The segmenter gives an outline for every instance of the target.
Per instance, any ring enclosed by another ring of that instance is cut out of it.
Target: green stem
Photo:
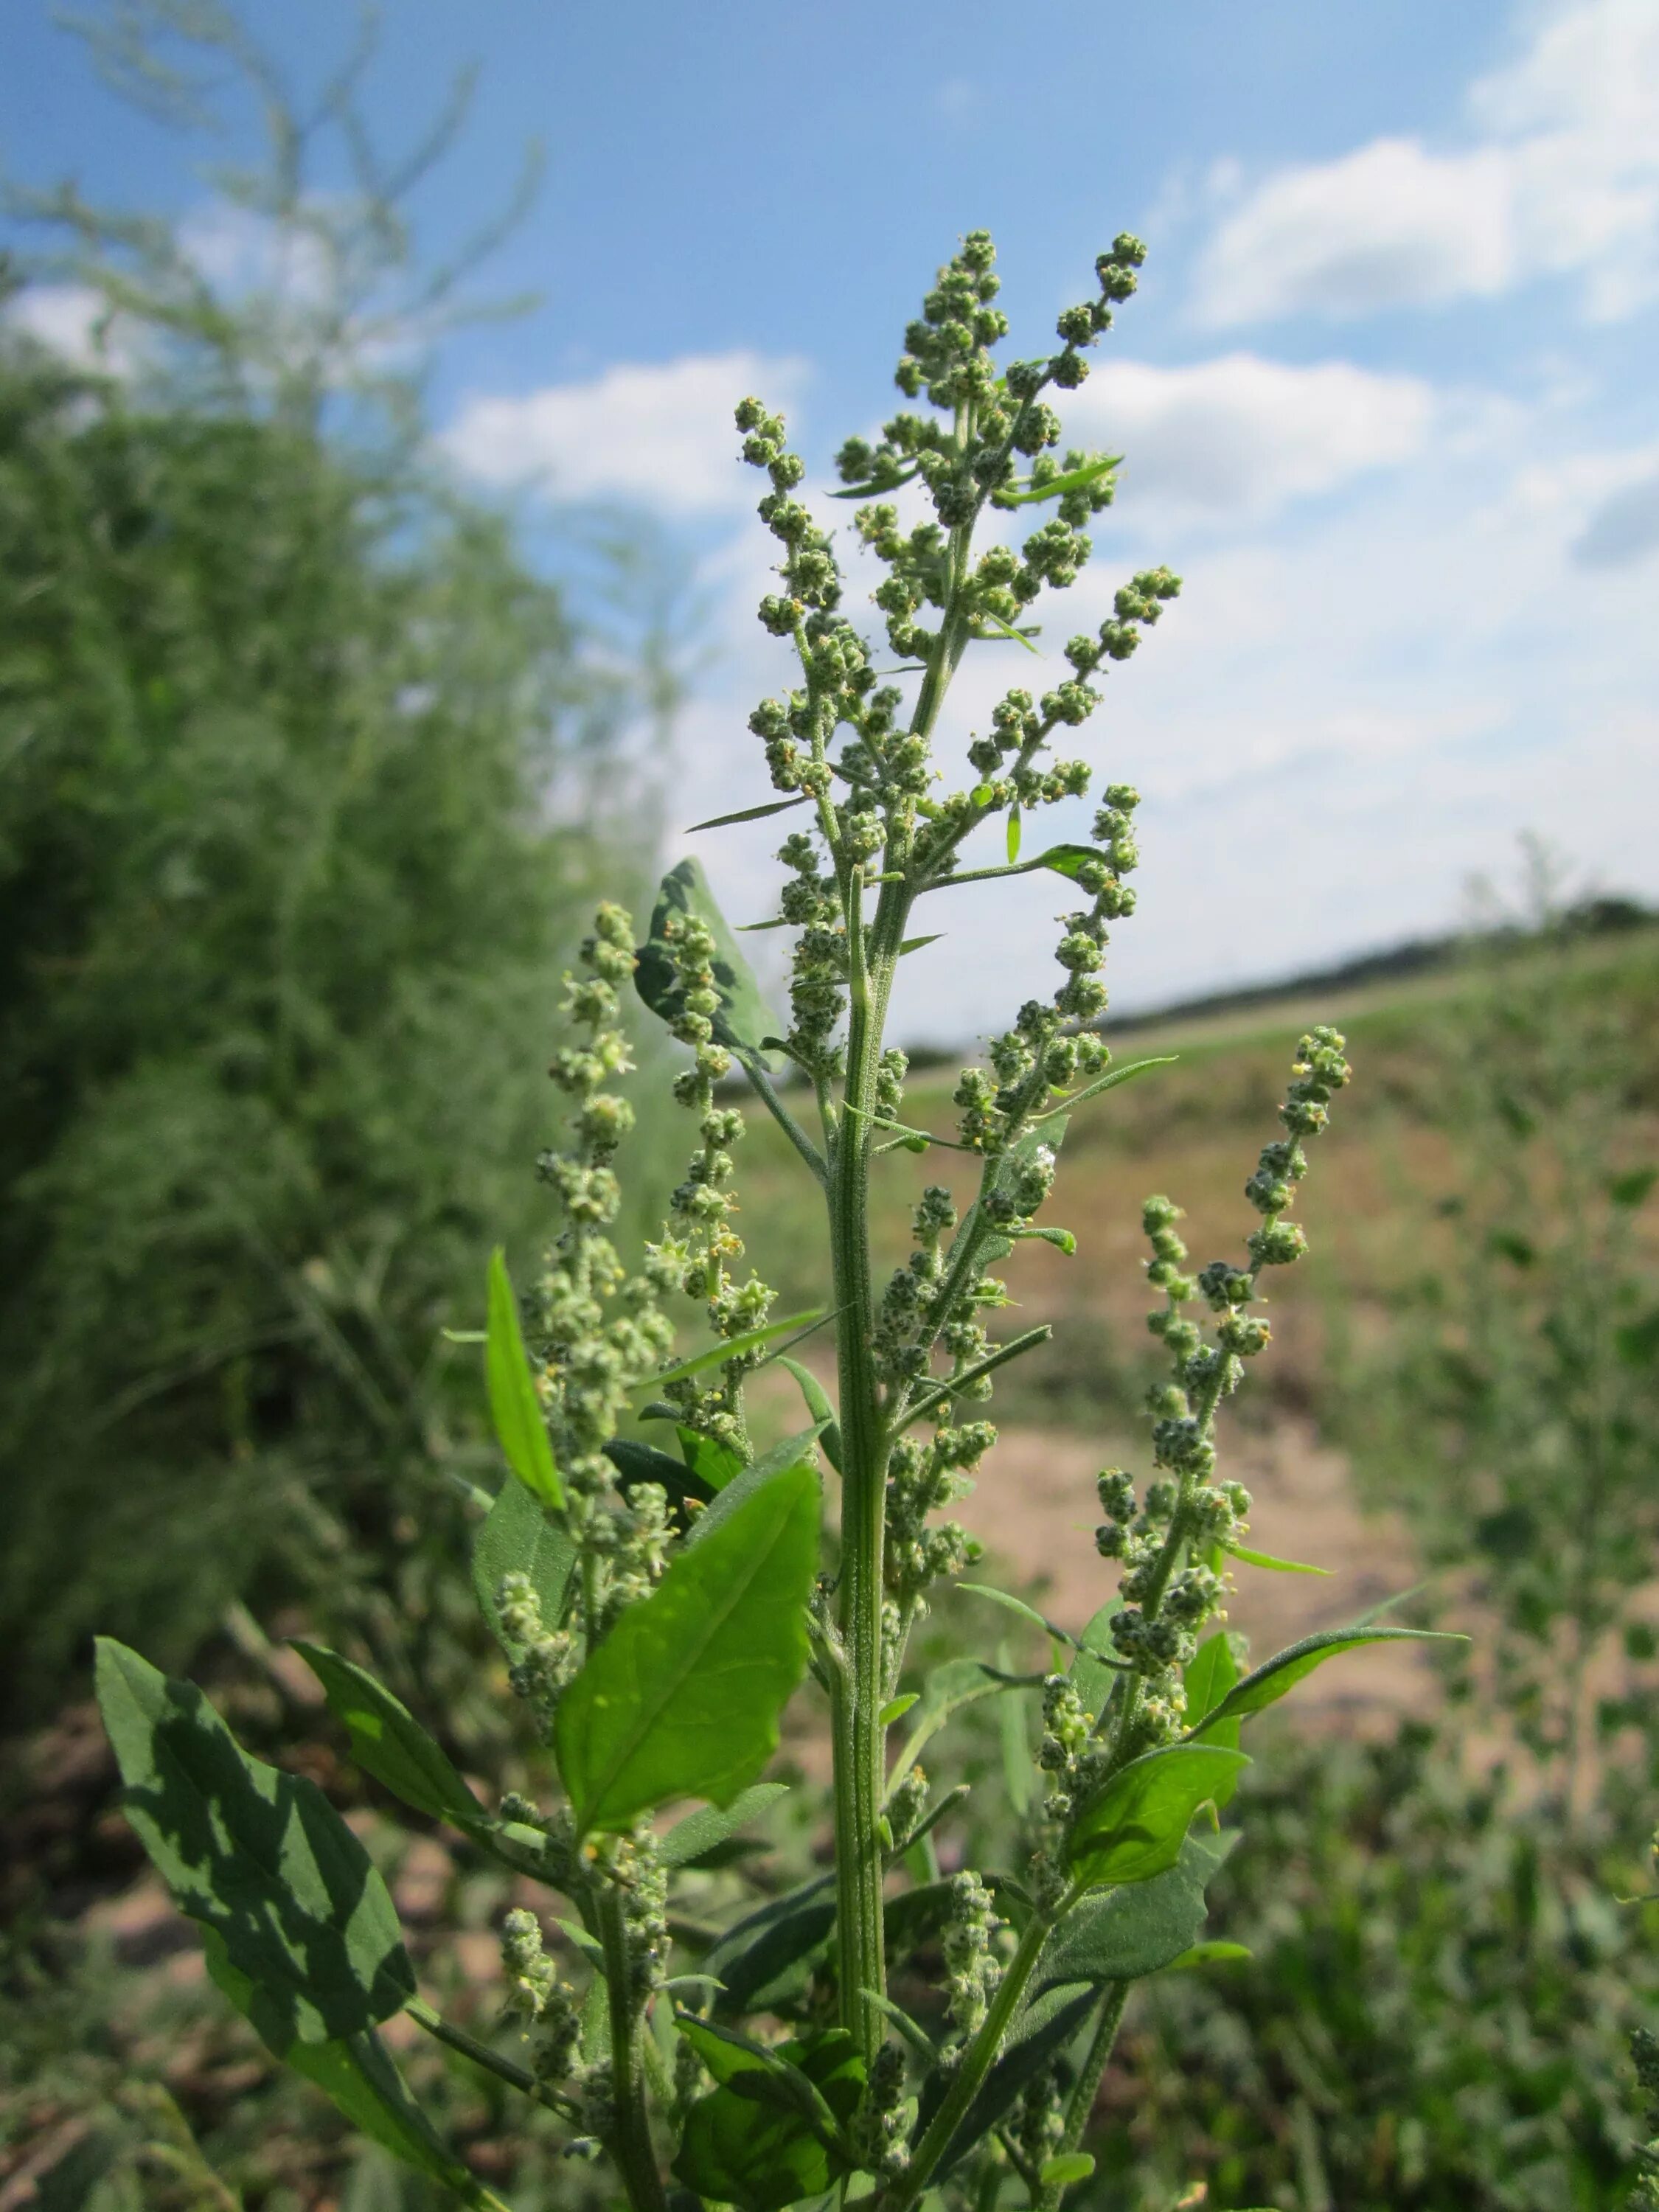
[[[752,1087],[820,1185],[828,1188],[829,1170],[826,1161],[783,1103],[764,1067],[751,1055],[739,1054],[739,1061]]]
[[[596,1917],[603,1949],[611,2046],[611,2085],[614,2119],[611,2147],[633,2212],[666,2212],[666,2197],[653,2150],[643,2075],[637,2044],[640,2021],[630,1984],[629,1960],[622,1893],[613,1883],[602,1881],[598,1888]]]
[[[846,1661],[833,1676],[838,1969],[842,2020],[867,2058],[880,2046],[885,2020],[867,1996],[885,1993],[882,1904],[884,1853],[879,1829],[884,1782],[883,1629],[886,1443],[874,1364],[867,1215],[869,1170],[877,1080],[887,1003],[910,897],[902,882],[884,885],[867,937],[860,912],[862,880],[854,870],[847,889],[851,986],[845,1100],[855,1110],[843,1116],[833,1157],[829,1195],[842,1457],[841,1553],[836,1620]]]
[[[935,2168],[949,2148],[999,2053],[1048,1936],[1073,1899],[1068,1897],[1053,1914],[1034,1913],[1003,1977],[988,2016],[963,2052],[943,2102],[915,2149],[908,2166],[879,2200],[879,2212],[906,2212],[927,2186]]]
[[[1088,2052],[1080,2068],[1067,2103],[1063,2135],[1054,2155],[1069,2154],[1078,2151],[1091,2118],[1102,2078],[1111,2056],[1127,1996],[1128,1984],[1121,1981],[1109,1984]],[[1033,2200],[1031,2212],[1058,2212],[1065,2184],[1047,2185]]]
[[[416,1996],[404,2008],[410,2017],[436,2039],[525,2095],[568,2119],[574,2118],[576,2109],[572,2100],[538,2079],[530,2071],[444,2019],[433,2007]]]

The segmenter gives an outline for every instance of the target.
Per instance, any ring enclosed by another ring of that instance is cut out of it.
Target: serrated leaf
[[[348,1729],[355,1762],[416,1810],[470,1832],[487,1825],[489,1817],[445,1753],[392,1693],[363,1669],[325,1648],[295,1638],[292,1644],[322,1684],[331,1711]]]
[[[684,996],[665,927],[670,918],[697,917],[708,926],[714,942],[712,965],[719,1006],[711,1018],[715,1040],[742,1057],[766,1065],[760,1040],[781,1026],[767,1007],[764,997],[709,889],[701,866],[695,859],[686,859],[663,877],[647,942],[639,951],[635,974],[635,988],[643,1003],[665,1023],[672,1024],[682,1014]]]
[[[675,1557],[653,1595],[626,1609],[562,1698],[556,1721],[556,1759],[581,1834],[626,1828],[637,1815],[678,1797],[697,1796],[728,1807],[776,1749],[779,1715],[805,1668],[805,1609],[817,1565],[820,1492],[815,1474],[795,1466],[765,1483],[702,1540]]]
[[[786,1355],[779,1355],[776,1362],[795,1378],[809,1412],[820,1426],[818,1442],[832,1468],[839,1474],[842,1471],[841,1435],[833,1405],[818,1378],[801,1363]]]
[[[506,1482],[473,1540],[471,1567],[475,1593],[487,1625],[510,1656],[517,1653],[501,1629],[499,1601],[501,1583],[509,1572],[526,1575],[539,1601],[543,1620],[550,1631],[562,1620],[575,1559],[575,1547],[563,1526],[550,1520],[528,1491],[515,1480]]]
[[[1107,1983],[1141,1978],[1167,1966],[1195,1942],[1206,1917],[1205,1890],[1237,1840],[1236,1834],[1216,1836],[1201,1832],[1187,1836],[1174,1866],[1145,1881],[1091,1893],[1064,1918],[1043,1948],[1031,1983],[1033,1996],[1053,1985],[1087,1981],[1103,1987]]]
[[[486,1361],[489,1398],[495,1432],[512,1471],[544,1507],[562,1508],[564,1497],[523,1340],[517,1302],[499,1246],[489,1261]]]
[[[1468,1641],[1467,1638],[1454,1632],[1382,1627],[1319,1632],[1285,1649],[1242,1680],[1204,1721],[1200,1734],[1212,1738],[1218,1725],[1259,1712],[1286,1694],[1293,1686],[1331,1657],[1367,1644],[1398,1641]]]
[[[1331,1576],[1335,1571],[1316,1565],[1288,1560],[1234,1543],[1227,1543],[1222,1549],[1243,1564],[1272,1571],[1324,1576]]]
[[[658,1852],[663,1863],[672,1869],[687,1867],[762,1814],[788,1791],[788,1784],[774,1783],[756,1784],[744,1790],[725,1808],[707,1806],[678,1821],[661,1839]]]
[[[659,1389],[668,1382],[685,1379],[823,1319],[824,1309],[815,1307],[727,1339],[663,1370],[641,1378],[634,1387]]]
[[[231,1963],[252,1984],[250,2016],[272,2048],[330,2042],[360,2033],[402,2008],[416,1986],[389,1894],[363,1847],[313,1783],[247,1757],[195,1686],[167,1679],[137,1654],[110,1638],[97,1639],[98,1700],[125,1784],[126,1814],[179,1909],[219,1935]]]
[[[453,2191],[480,2212],[500,2203],[450,2152],[413,2098],[396,2065],[373,2029],[322,2043],[267,2044],[273,2055],[322,2090],[355,2128],[398,2160]],[[254,1984],[234,1966],[222,1938],[210,1928],[203,1931],[207,1967],[210,1978],[234,2007],[264,2035]]]
[[[1176,1865],[1194,1814],[1249,1762],[1244,1754],[1219,1744],[1180,1743],[1144,1753],[1109,1778],[1086,1802],[1077,1815],[1068,1848],[1074,1873],[1091,1887],[1141,1882]]]
[[[803,794],[771,802],[761,804],[702,821],[692,825],[683,834],[691,834],[720,827],[738,824],[770,817],[809,803],[808,797]]]

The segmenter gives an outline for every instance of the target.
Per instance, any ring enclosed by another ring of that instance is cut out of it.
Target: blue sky
[[[389,0],[368,106],[394,143],[432,108],[461,62],[483,64],[471,126],[417,207],[429,243],[453,241],[501,199],[527,139],[544,141],[549,169],[534,214],[492,267],[491,283],[544,295],[533,313],[447,338],[433,366],[433,420],[452,465],[477,488],[514,501],[542,546],[557,544],[559,501],[631,501],[652,510],[696,568],[710,652],[682,727],[675,779],[702,815],[766,795],[746,712],[787,670],[752,617],[769,545],[747,511],[757,485],[735,462],[728,408],[750,386],[785,403],[811,467],[892,409],[891,360],[934,265],[971,225],[996,234],[1016,351],[1036,351],[1117,229],[1137,229],[1152,258],[1067,418],[1079,440],[1126,453],[1119,499],[1054,637],[1084,626],[1133,567],[1167,559],[1187,590],[1091,724],[1091,756],[1145,792],[1140,911],[1115,935],[1115,1000],[1125,1006],[1322,962],[1455,920],[1471,872],[1510,873],[1518,833],[1541,831],[1586,882],[1659,895],[1659,11],[1651,0],[1397,1],[1188,0],[1178,9],[1040,0],[1022,9],[538,4]],[[175,214],[222,258],[226,228],[192,150],[112,104],[40,0],[14,0],[0,33],[0,161],[32,183],[74,173],[90,194]],[[990,912],[951,902],[945,942],[914,961],[901,1017],[912,1033],[951,1036],[1000,1026],[1046,957],[1056,901],[1042,878],[1010,887]],[[250,3],[248,16],[303,86],[340,50],[342,9],[322,0]],[[769,913],[769,824],[733,834],[728,902],[738,920]],[[994,648],[963,673],[961,737],[1015,673]],[[73,301],[46,298],[27,311],[74,343]]]

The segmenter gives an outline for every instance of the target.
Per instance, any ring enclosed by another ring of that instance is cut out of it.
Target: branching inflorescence
[[[948,773],[938,738],[950,684],[969,647],[1035,648],[1031,611],[1080,576],[1116,457],[1060,448],[1060,414],[1145,256],[1127,234],[1097,262],[1097,295],[1058,318],[1058,349],[997,367],[1006,327],[988,235],[972,233],[927,296],[896,371],[908,408],[836,458],[896,672],[878,673],[876,648],[850,617],[836,542],[799,496],[807,472],[776,413],[747,398],[735,418],[781,557],[759,619],[795,656],[791,684],[750,717],[777,799],[736,818],[799,811],[781,848],[781,923],[793,930],[787,1024],[774,1021],[696,864],[670,872],[642,948],[620,908],[602,907],[564,1000],[570,1035],[550,1073],[572,1104],[568,1143],[541,1160],[562,1226],[522,1307],[495,1261],[486,1342],[491,1406],[512,1474],[478,1534],[479,1597],[562,1787],[550,1808],[516,1795],[489,1811],[400,1703],[346,1660],[306,1647],[362,1765],[484,1854],[568,1899],[573,1958],[554,1958],[538,1916],[520,1906],[504,1924],[505,2012],[529,2063],[443,2020],[418,1996],[380,1877],[319,1797],[244,1759],[194,1694],[107,1644],[100,1681],[139,1826],[185,1907],[208,1923],[216,1974],[276,2049],[337,2048],[325,2078],[357,2121],[475,2206],[495,2203],[421,2122],[373,2031],[399,2008],[563,2120],[572,2155],[610,2155],[635,2212],[665,2206],[665,2166],[694,2199],[763,2212],[858,2185],[877,2212],[902,2212],[939,2188],[988,2212],[1009,2179],[1046,2212],[1090,2166],[1079,2146],[1131,1982],[1185,1951],[1201,1923],[1245,1721],[1334,1651],[1409,1632],[1367,1626],[1318,1635],[1243,1678],[1222,1620],[1231,1562],[1282,1565],[1244,1547],[1249,1495],[1218,1477],[1217,1416],[1268,1340],[1260,1281],[1307,1249],[1289,1208],[1348,1066],[1334,1030],[1313,1029],[1245,1196],[1260,1218],[1241,1255],[1189,1273],[1177,1206],[1156,1196],[1143,1209],[1168,1376],[1151,1395],[1152,1477],[1103,1472],[1097,1547],[1118,1585],[1082,1630],[1052,1629],[1069,1663],[1042,1679],[958,1659],[906,1692],[908,1643],[933,1591],[978,1553],[951,1513],[992,1452],[994,1375],[1048,1334],[991,1334],[1009,1296],[995,1270],[1025,1238],[1073,1249],[1069,1231],[1042,1224],[1069,1115],[1156,1062],[1116,1067],[1099,1030],[1109,927],[1133,912],[1137,792],[1116,780],[1098,787],[1090,838],[1020,856],[1025,817],[1096,790],[1091,764],[1061,752],[1181,586],[1164,568],[1133,574],[1095,629],[1070,637],[1053,689],[1009,688]],[[921,901],[1038,869],[1066,882],[1053,989],[1027,1000],[953,1087],[954,1136],[905,1120],[906,1057],[883,1036],[890,994]],[[828,1694],[834,1747],[834,1870],[719,1934],[670,1919],[670,1882],[763,1812],[781,1710],[808,1668]],[[1041,1692],[1040,1794],[1014,1870],[941,1875],[934,1834],[963,1792],[933,1793],[918,1753],[963,1703]],[[828,1314],[774,1318],[774,1291],[740,1267],[732,1169],[746,1119],[726,1087],[740,1069],[823,1194],[831,1293]],[[605,1086],[629,1068],[617,994],[629,978],[689,1056],[673,1086],[698,1138],[661,1234],[630,1270],[611,1241],[630,1108]],[[884,1156],[938,1145],[977,1164],[971,1198],[930,1182],[912,1206],[910,1256],[878,1286],[869,1261],[872,1181]],[[811,1425],[763,1452],[750,1436],[744,1385],[794,1331],[830,1322],[839,1401],[793,1361]],[[273,1791],[333,1856],[329,1882],[258,1853]],[[943,1959],[925,2026],[889,1996],[889,1942],[908,1957]],[[204,1832],[185,1780],[216,1760],[222,1788],[206,1871],[179,1839]],[[672,1364],[674,1299],[692,1301],[714,1343]],[[840,1475],[840,1537],[820,1559],[820,1454]],[[283,1893],[270,1916],[238,1909],[250,1853]],[[969,840],[1000,817],[1006,859],[968,865]],[[630,1433],[635,1413],[670,1424],[678,1454]],[[665,1829],[656,1816],[684,1799],[704,1807]]]

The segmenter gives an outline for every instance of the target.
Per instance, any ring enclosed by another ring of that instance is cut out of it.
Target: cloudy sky
[[[933,9],[854,0],[810,11],[724,0],[713,6],[389,0],[370,107],[392,137],[430,109],[458,64],[483,63],[473,125],[420,210],[437,246],[495,205],[532,135],[550,156],[543,196],[495,273],[544,295],[535,313],[447,340],[433,374],[434,422],[454,468],[520,510],[551,560],[570,503],[627,501],[649,513],[696,569],[708,650],[680,735],[674,782],[687,820],[767,795],[746,713],[788,670],[752,617],[769,557],[728,423],[744,391],[780,402],[820,480],[839,439],[891,411],[890,362],[933,266],[970,226],[994,231],[1018,352],[1039,350],[1058,308],[1090,291],[1093,254],[1126,226],[1149,241],[1146,276],[1067,413],[1072,436],[1126,453],[1118,501],[1053,639],[1093,621],[1130,570],[1165,560],[1186,578],[1184,595],[1133,664],[1114,672],[1087,740],[1103,775],[1144,791],[1140,910],[1114,937],[1115,1000],[1124,1008],[1322,963],[1454,921],[1471,872],[1510,873],[1518,835],[1542,832],[1588,883],[1659,896],[1659,9],[1653,1],[1188,0],[1177,9],[1079,0]],[[182,149],[109,104],[40,0],[12,0],[0,38],[0,160],[32,182],[75,173],[90,191],[185,217],[212,248],[212,190]],[[1042,973],[1058,900],[1042,877],[975,908],[967,892],[940,897],[941,943],[910,963],[902,1018],[914,1035],[945,1037],[997,1027]],[[249,8],[302,85],[337,48],[338,9],[317,0]],[[769,824],[732,833],[727,903],[738,921],[769,913]],[[963,672],[957,743],[1015,675],[1010,647]],[[73,344],[75,301],[46,295],[32,312]]]

